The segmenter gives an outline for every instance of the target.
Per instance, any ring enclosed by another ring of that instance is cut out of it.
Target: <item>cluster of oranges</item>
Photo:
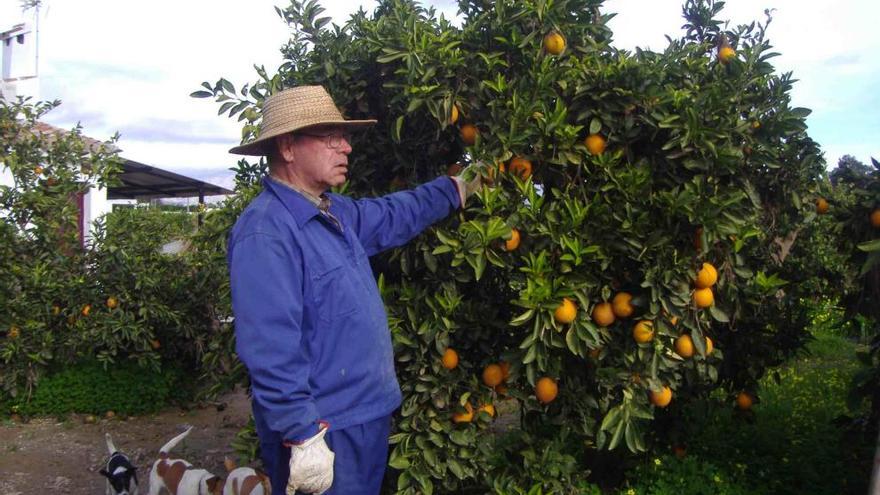
[[[694,281],[695,289],[693,295],[693,301],[698,308],[706,308],[711,306],[714,302],[714,295],[712,288],[717,281],[718,277],[717,271],[711,263],[705,262],[702,267],[698,272]]]

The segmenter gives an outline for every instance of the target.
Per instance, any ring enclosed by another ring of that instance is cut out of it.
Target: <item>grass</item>
[[[847,414],[846,401],[849,381],[858,368],[855,358],[856,344],[847,338],[821,329],[813,333],[816,339],[808,345],[806,354],[790,362],[761,380],[758,392],[759,401],[748,414],[734,411],[725,397],[715,396],[708,408],[693,407],[688,410],[688,453],[689,463],[702,464],[721,480],[730,484],[727,490],[675,492],[679,495],[696,493],[851,494],[862,494],[866,491],[873,456],[874,438],[863,433],[847,431],[846,422],[838,419]],[[685,478],[686,467],[683,461],[670,457],[659,460],[672,465],[673,475]],[[664,491],[635,490],[636,493],[668,493]],[[699,477],[691,476],[690,483],[698,481]],[[748,492],[736,491],[747,486]]]

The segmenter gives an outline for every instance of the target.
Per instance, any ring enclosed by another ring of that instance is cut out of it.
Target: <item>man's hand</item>
[[[328,426],[324,423],[317,434],[300,444],[292,445],[291,450],[291,456],[289,465],[290,473],[286,491],[287,495],[293,495],[297,490],[307,493],[321,494],[328,490],[333,482],[333,467],[335,455],[328,447],[324,439]]]
[[[481,162],[477,162],[466,167],[456,176],[452,177],[457,187],[459,195],[461,208],[465,207],[467,199],[480,189],[483,183],[483,179],[482,175],[486,166]]]

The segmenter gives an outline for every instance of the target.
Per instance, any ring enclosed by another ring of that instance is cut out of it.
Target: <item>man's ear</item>
[[[276,137],[275,144],[277,147],[279,156],[284,160],[282,161],[289,163],[295,161],[295,150],[294,152],[296,138],[294,134],[289,133]]]

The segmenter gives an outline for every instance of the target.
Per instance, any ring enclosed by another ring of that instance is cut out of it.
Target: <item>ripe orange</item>
[[[816,202],[816,210],[817,214],[822,215],[826,214],[829,209],[829,203],[823,198],[819,198]]]
[[[505,361],[502,361],[498,363],[501,368],[502,372],[502,378],[503,382],[505,382],[509,379],[510,375],[510,363],[509,363]]]
[[[85,316],[89,316],[91,309],[91,305],[89,304],[85,304],[87,305],[84,305],[81,311],[82,316],[87,317]]]
[[[500,396],[506,396],[508,393],[508,389],[507,385],[503,384],[501,384],[495,387],[495,392]]]
[[[652,321],[647,320],[641,320],[633,326],[633,338],[638,343],[649,343],[653,338],[654,334]]]
[[[546,34],[543,40],[543,48],[549,53],[553,55],[559,55],[564,51],[566,44],[565,40],[562,35],[556,32]]]
[[[705,352],[706,356],[710,355],[713,351],[714,349],[713,342],[710,337],[706,337],[705,350]]]
[[[670,319],[670,324],[673,326],[677,326],[677,324],[679,321],[679,317],[677,316],[672,316]]]
[[[704,288],[700,289],[696,289],[693,294],[693,300],[698,308],[705,308],[711,306],[714,302],[714,295],[711,288]]]
[[[750,394],[744,391],[738,393],[736,400],[736,404],[737,408],[743,411],[746,411],[752,408],[753,403],[753,399]]]
[[[7,333],[7,337],[11,339],[17,339],[20,335],[20,330],[18,326],[14,325],[12,325],[8,331]]]
[[[572,322],[576,318],[577,312],[577,305],[569,298],[563,298],[562,302],[556,309],[554,313],[554,317],[556,321],[562,324],[567,324]]]
[[[446,172],[448,176],[456,176],[462,171],[463,167],[458,163],[454,163],[454,164],[449,165]]]
[[[758,129],[761,127],[761,122],[756,120],[752,122],[751,125],[752,128],[757,130]]]
[[[459,356],[455,350],[451,348],[447,348],[444,352],[441,361],[443,367],[449,370],[456,368],[459,362]]]
[[[632,295],[626,292],[620,292],[613,297],[612,304],[612,310],[615,316],[619,318],[626,318],[632,315],[634,311],[634,309],[631,303]]]
[[[110,309],[115,309],[118,305],[118,300],[115,296],[110,296],[106,301],[106,306]]]
[[[474,412],[472,406],[468,401],[465,405],[466,412],[460,412],[454,413],[452,419],[454,423],[468,423],[472,421],[474,416]]]
[[[556,382],[553,378],[547,377],[541,377],[538,381],[535,387],[535,393],[538,400],[543,404],[547,404],[555,400],[558,394],[558,387]]]
[[[692,357],[694,353],[694,345],[691,336],[687,334],[683,334],[676,339],[674,344],[674,348],[676,353],[683,358],[687,359]]]
[[[511,238],[505,241],[505,251],[513,251],[517,249],[520,244],[521,238],[519,231],[515,228],[511,228]]]
[[[480,406],[477,411],[478,414],[482,412],[484,412],[490,416],[490,417],[494,417],[496,414],[496,410],[493,404],[486,404]]]
[[[711,287],[717,282],[718,276],[717,271],[711,263],[703,263],[702,267],[699,271],[695,280],[695,284],[697,288],[703,289]]]
[[[601,135],[597,134],[591,134],[585,139],[584,143],[591,155],[600,155],[604,152],[606,145],[606,140]]]
[[[719,49],[718,54],[718,60],[723,64],[727,64],[736,57],[736,51],[729,46],[724,46]]]
[[[483,383],[490,387],[494,387],[501,384],[503,381],[503,371],[501,367],[497,364],[490,364],[485,367],[482,374]]]
[[[650,393],[650,402],[656,406],[662,408],[666,407],[670,404],[672,397],[672,391],[669,386],[664,386],[661,392],[657,392],[652,390]]]
[[[462,140],[466,145],[471,146],[475,144],[477,136],[479,133],[478,129],[472,124],[466,124],[460,127],[460,136]]]
[[[530,177],[532,173],[532,163],[528,159],[521,157],[517,157],[511,160],[509,168],[510,168],[510,172],[518,176],[524,180]]]
[[[458,105],[453,104],[449,121],[450,124],[455,124],[457,121],[459,117],[459,110],[457,106]]]
[[[594,322],[600,326],[606,327],[614,323],[615,319],[615,313],[614,315],[612,304],[607,302],[603,302],[595,305],[590,316]]]
[[[34,168],[34,172],[36,175],[40,175],[42,174],[44,170],[43,167],[39,165]]]
[[[880,228],[880,208],[878,208],[873,211],[870,215],[870,221],[871,225],[875,228]]]
[[[159,340],[155,339],[154,339],[150,341],[150,342],[152,349],[157,350],[161,347],[161,344]]]

